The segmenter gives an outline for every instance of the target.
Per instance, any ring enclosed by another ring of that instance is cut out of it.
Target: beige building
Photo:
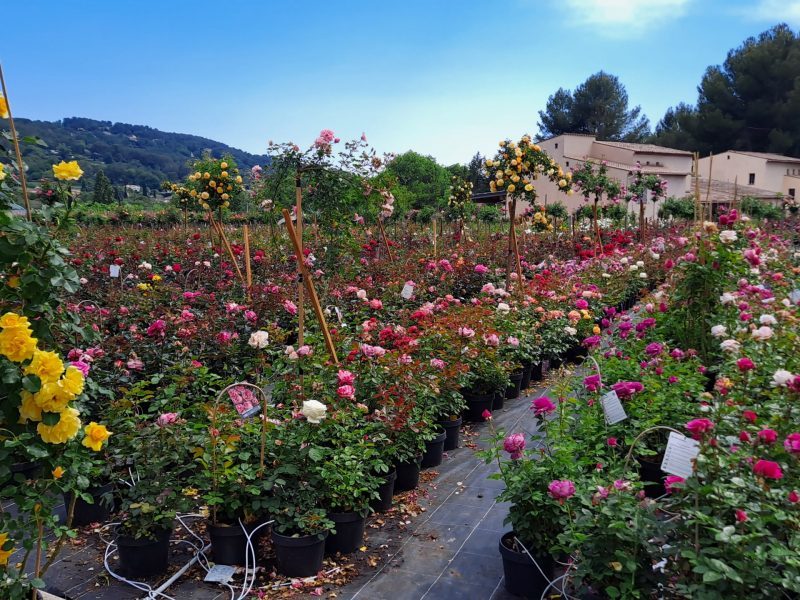
[[[699,159],[699,172],[701,177],[708,178],[710,172],[712,180],[736,185],[738,197],[746,196],[763,197],[763,191],[770,192],[777,203],[779,199],[779,195],[797,197],[800,192],[800,159],[775,154],[755,152],[730,150],[713,156]]]
[[[638,162],[646,174],[656,174],[667,181],[667,196],[683,196],[690,187],[693,156],[691,152],[662,147],[651,144],[643,144],[609,141],[599,141],[593,135],[581,134],[563,134],[537,143],[566,170],[574,170],[587,161],[595,163],[605,162],[610,176],[625,186],[632,179],[631,175]],[[539,179],[536,183],[539,204],[543,204],[558,201],[564,202],[571,213],[585,203],[582,196],[576,193],[570,196],[558,190],[555,184],[546,179]],[[648,203],[647,219],[654,219],[657,208],[653,203]],[[629,210],[638,213],[638,206],[630,205]]]

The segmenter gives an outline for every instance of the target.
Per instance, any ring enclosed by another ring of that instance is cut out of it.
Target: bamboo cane
[[[0,84],[2,88],[2,93],[6,103],[11,134],[17,159],[17,166],[21,185],[24,204],[26,212],[26,217],[28,221],[32,221],[32,215],[28,193],[26,176],[18,139],[12,113],[3,72],[2,65],[0,63]]]
[[[212,214],[209,213],[212,225],[215,229],[220,237],[223,246],[227,251],[233,263],[240,281],[244,286],[245,282],[245,278],[242,273],[231,247],[225,234],[221,224],[215,221]]]
[[[302,270],[304,266],[303,239],[302,185],[299,169],[296,174],[295,188],[296,196],[296,229],[299,242],[299,246],[297,252],[298,272],[302,278]],[[304,292],[303,283],[301,280],[298,284],[298,346],[304,345],[304,322],[305,318],[304,305]],[[287,211],[284,210],[284,216],[287,224],[291,222],[291,215],[287,215]]]
[[[393,257],[383,224],[382,220],[379,216],[378,221],[380,232],[384,242],[386,248],[390,263],[393,263],[394,261]]]
[[[301,260],[298,264],[298,268],[304,285],[308,294],[313,309],[321,327],[327,349],[335,365],[339,364],[334,344],[330,333],[327,324],[323,310],[317,296],[316,291],[307,268],[304,261]],[[289,236],[295,248],[295,252],[301,255],[301,242],[298,233],[292,223],[288,210],[283,209],[283,211]]]
[[[248,301],[250,301],[252,285],[252,274],[250,253],[249,232],[249,226],[244,224],[243,229],[244,243],[245,263],[247,294]]]

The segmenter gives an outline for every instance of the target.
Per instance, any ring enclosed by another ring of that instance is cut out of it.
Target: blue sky
[[[722,63],[728,50],[780,21],[800,28],[800,0],[317,0],[293,1],[119,0],[33,0],[5,5],[1,54],[12,106],[16,116],[52,120],[74,116],[149,125],[164,130],[202,135],[252,152],[263,153],[269,139],[309,145],[323,127],[346,139],[365,134],[380,151],[402,152],[410,149],[432,155],[444,164],[467,161],[476,152],[493,153],[498,139],[536,132],[537,112],[559,86],[572,89],[601,68],[620,77],[633,104],[640,104],[654,126],[666,108],[680,101],[695,102],[697,86],[706,66]]]

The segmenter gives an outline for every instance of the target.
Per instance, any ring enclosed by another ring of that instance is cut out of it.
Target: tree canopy
[[[718,153],[729,149],[770,152],[800,156],[800,38],[787,24],[780,24],[754,37],[749,38],[740,46],[730,51],[722,65],[708,67],[698,88],[698,99],[695,108],[684,104],[669,109],[658,125],[653,141],[663,145],[684,149]]]
[[[582,133],[594,135],[603,140],[641,141],[650,135],[648,118],[642,114],[639,105],[629,109],[628,95],[624,86],[616,76],[601,71],[588,78],[572,92],[561,88],[548,98],[545,110],[539,111],[540,120],[538,124],[540,138],[546,138],[565,133]]]

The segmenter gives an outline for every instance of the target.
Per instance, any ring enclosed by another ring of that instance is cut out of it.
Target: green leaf
[[[26,375],[22,380],[22,384],[24,389],[33,394],[38,392],[41,388],[41,381],[39,377],[35,375]]]
[[[42,412],[42,423],[48,426],[53,426],[58,424],[60,420],[60,413],[50,412]]]

